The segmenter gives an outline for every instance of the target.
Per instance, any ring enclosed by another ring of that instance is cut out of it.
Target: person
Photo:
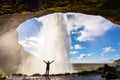
[[[44,74],[49,75],[50,64],[54,62],[54,60],[50,62],[51,61],[47,61],[43,60],[46,64],[46,73]]]

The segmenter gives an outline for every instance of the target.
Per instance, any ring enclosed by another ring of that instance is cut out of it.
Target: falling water
[[[50,15],[42,17],[35,19],[37,20],[41,23],[43,24],[39,31],[35,37],[30,37],[25,39],[27,39],[27,43],[30,44],[32,41],[34,45],[35,43],[35,46],[31,45],[35,50],[34,54],[36,58],[37,59],[33,60],[31,58],[31,61],[29,65],[29,67],[32,69],[29,69],[29,73],[37,73],[35,72],[44,73],[45,71],[45,62],[44,64],[43,60],[49,61],[47,60],[51,61],[54,60],[54,64],[53,62],[51,65],[50,73],[60,73],[69,72],[70,70],[69,55],[68,55],[70,51],[70,39],[68,34],[66,25],[64,19],[61,15]],[[23,67],[22,71],[23,69],[23,73],[24,71],[28,71],[26,67],[25,68],[25,70]],[[21,26],[17,29],[19,30],[21,27]],[[33,53],[32,51],[31,53]],[[26,64],[24,65],[26,66]]]
[[[69,56],[71,44],[71,37],[70,39],[71,32],[76,30],[79,28],[84,27],[84,31],[81,31],[77,33],[80,34],[78,40],[83,41],[90,39],[92,39],[97,36],[104,34],[104,31],[110,30],[112,23],[103,18],[99,16],[94,16],[86,15],[78,13],[53,13],[55,14],[50,14],[42,17],[30,19],[21,24],[17,29],[17,30],[19,37],[19,42],[24,48],[27,51],[33,55],[35,56],[25,60],[27,61],[25,62],[23,62],[18,71],[21,72],[29,74],[38,73],[45,73],[45,66],[46,66],[43,60],[50,61],[54,60],[50,67],[50,73],[63,73],[72,71],[72,68],[70,63]],[[97,28],[97,29],[101,29],[101,31],[101,32],[94,30],[95,29],[90,26],[93,26]],[[90,30],[96,34],[92,35],[89,34]],[[88,37],[83,35],[85,34],[89,35]],[[102,28],[106,26],[108,26],[104,29]],[[93,19],[97,18],[96,19],[96,20]],[[100,23],[101,25],[99,25]],[[101,28],[99,27],[101,26]],[[86,19],[87,18],[89,19]],[[85,32],[86,31],[88,32]]]

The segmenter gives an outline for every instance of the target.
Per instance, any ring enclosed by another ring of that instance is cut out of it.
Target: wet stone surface
[[[96,75],[72,75],[58,76],[51,76],[47,77],[43,76],[37,77],[14,77],[16,76],[12,77],[9,77],[5,80],[106,80],[102,78],[101,75],[94,74]]]

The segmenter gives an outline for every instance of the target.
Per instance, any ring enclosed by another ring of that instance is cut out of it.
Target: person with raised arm
[[[43,60],[46,64],[46,73],[44,74],[49,75],[50,65],[50,64],[54,62],[54,60],[50,62],[51,61],[47,61]]]

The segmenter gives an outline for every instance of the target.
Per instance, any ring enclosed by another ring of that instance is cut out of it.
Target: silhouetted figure
[[[45,62],[47,61],[43,60],[46,64],[46,73],[44,74],[49,75],[50,64],[54,62],[55,61],[48,62],[50,61]]]

